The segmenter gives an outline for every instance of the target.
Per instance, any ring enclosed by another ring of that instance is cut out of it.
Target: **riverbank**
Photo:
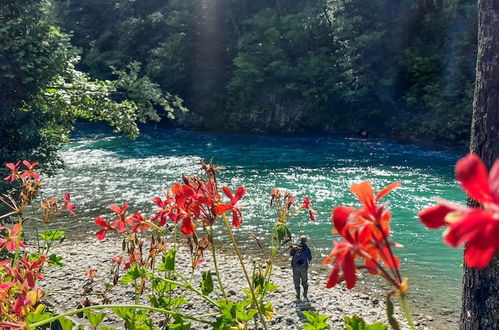
[[[341,285],[330,290],[324,288],[325,274],[318,269],[311,269],[309,276],[309,303],[295,303],[291,272],[287,266],[282,265],[273,267],[273,279],[279,289],[267,297],[271,301],[276,312],[269,324],[270,329],[301,329],[301,325],[306,321],[301,310],[315,310],[321,314],[331,315],[329,321],[333,330],[343,328],[343,315],[360,315],[368,322],[386,322],[383,296],[366,287],[362,287],[350,291]],[[63,256],[64,268],[50,268],[43,281],[39,282],[41,288],[47,292],[46,300],[61,312],[74,309],[87,298],[94,304],[101,304],[102,298],[98,293],[104,290],[103,282],[109,275],[112,257],[121,254],[121,241],[110,239],[100,242],[91,238],[77,241],[66,241],[62,244],[53,248],[52,253]],[[246,286],[237,259],[226,252],[218,257],[223,282],[227,285],[226,289],[230,299],[238,300],[244,298],[241,292]],[[416,313],[415,319],[418,329],[448,329],[454,327],[448,323],[442,322],[432,315],[420,315]],[[114,304],[133,303],[133,288],[129,286],[119,286],[105,296]],[[184,306],[184,313],[195,315],[208,314],[213,312],[209,305],[195,296],[187,295],[189,303]],[[183,248],[177,255],[177,269],[188,275],[190,262],[187,250]],[[212,269],[211,254],[207,252],[203,258],[207,261],[200,265],[193,282],[198,283],[200,274],[204,271]],[[121,322],[110,314],[103,322],[108,326],[122,328]],[[93,283],[84,274],[90,268],[96,269],[97,274]],[[198,329],[211,327],[194,322],[194,327]],[[245,256],[245,260],[249,265],[252,260],[249,256]],[[399,312],[396,319],[403,320]]]

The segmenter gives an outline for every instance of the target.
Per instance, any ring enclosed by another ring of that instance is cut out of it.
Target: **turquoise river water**
[[[181,175],[199,174],[199,164],[202,159],[212,159],[226,169],[219,173],[220,182],[231,187],[243,186],[249,191],[243,199],[244,224],[238,233],[243,245],[251,246],[253,242],[245,235],[252,232],[264,239],[275,221],[273,209],[269,207],[270,193],[274,186],[295,193],[299,199],[306,195],[312,199],[314,208],[319,212],[318,221],[313,224],[304,213],[290,221],[290,229],[297,235],[307,234],[310,238],[310,245],[317,265],[330,250],[335,237],[331,232],[330,216],[332,208],[338,205],[359,205],[348,189],[352,183],[370,179],[377,191],[393,181],[401,181],[402,187],[393,191],[385,200],[389,202],[393,214],[392,227],[394,240],[405,247],[395,250],[403,264],[402,274],[410,278],[411,292],[422,294],[429,305],[456,308],[460,298],[461,250],[454,250],[442,244],[441,231],[428,231],[417,221],[416,212],[433,203],[435,196],[462,203],[466,197],[453,178],[453,167],[460,154],[384,141],[331,137],[295,137],[242,135],[190,132],[179,130],[145,127],[137,140],[92,129],[81,129],[61,153],[67,167],[49,180],[44,193],[48,195],[70,192],[78,208],[78,217],[61,219],[55,226],[63,226],[74,236],[94,234],[93,216],[108,214],[107,205],[128,201],[133,211],[153,212],[151,198],[163,195],[166,188],[179,180]]]

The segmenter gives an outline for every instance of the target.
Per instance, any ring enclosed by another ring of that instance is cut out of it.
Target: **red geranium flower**
[[[373,236],[377,239],[381,239],[390,235],[390,230],[389,223],[391,219],[391,215],[385,204],[377,205],[378,201],[389,193],[393,189],[401,186],[400,182],[396,182],[389,185],[375,195],[372,185],[367,180],[359,184],[353,184],[351,187],[351,192],[357,196],[362,205],[356,212],[355,220],[350,222],[349,226],[352,228],[357,227],[362,227],[362,240],[366,240]]]
[[[69,193],[67,193],[65,194],[64,203],[64,207],[68,212],[74,216],[76,216],[76,213],[73,211],[76,209],[76,205],[75,204],[71,204],[71,200],[70,202],[71,197]]]
[[[89,268],[85,273],[84,275],[89,277],[91,279],[95,278],[97,274],[97,270],[93,268]]]
[[[159,197],[155,197],[152,201],[161,208],[160,209],[154,216],[151,220],[153,222],[160,218],[158,225],[163,227],[166,223],[167,219],[172,211],[172,207],[173,199],[167,196],[165,200],[163,200]]]
[[[452,247],[466,244],[465,255],[465,262],[469,267],[483,268],[488,265],[499,248],[499,159],[494,163],[488,175],[485,165],[476,154],[470,154],[456,162],[455,174],[457,179],[470,198],[481,204],[481,207],[466,207],[444,201],[435,206],[422,210],[419,214],[421,222],[428,228],[448,227],[444,234],[444,241]]]
[[[7,163],[6,166],[8,168],[11,170],[11,174],[4,178],[4,180],[8,180],[10,184],[11,183],[17,178],[19,177],[18,166],[19,168],[20,162],[19,160],[16,164],[12,163]]]
[[[22,172],[21,177],[22,179],[27,178],[31,178],[35,180],[39,180],[40,179],[40,175],[34,171],[34,169],[38,163],[39,162],[36,162],[32,164],[29,162],[25,160],[22,162],[25,167],[26,167],[26,170]]]
[[[234,195],[228,187],[224,186],[222,189],[225,195],[230,199],[228,203],[223,204],[219,204],[215,206],[215,212],[218,214],[222,214],[228,211],[231,211],[233,216],[232,223],[233,227],[239,228],[242,222],[242,214],[240,208],[243,206],[238,203],[241,198],[245,195],[246,191],[244,187],[238,187]]]
[[[354,261],[359,249],[354,239],[351,235],[346,226],[350,216],[355,209],[349,207],[339,206],[334,209],[333,214],[333,219],[335,227],[340,235],[346,240],[342,242],[335,241],[333,250],[328,257],[324,259],[323,264],[330,264],[333,260],[333,267],[328,279],[326,286],[328,288],[334,287],[338,282],[340,278],[340,271],[341,269],[347,284],[347,288],[350,289],[354,287],[357,279],[355,262]]]
[[[329,288],[334,286],[339,282],[341,277],[345,278],[348,290],[353,288],[357,282],[357,269],[364,269],[374,275],[379,274],[399,289],[402,285],[402,279],[398,270],[400,266],[400,261],[391,251],[392,242],[387,241],[390,233],[389,226],[390,214],[385,205],[376,205],[379,200],[395,187],[400,186],[400,183],[395,183],[388,186],[375,196],[370,182],[363,182],[359,184],[353,184],[351,190],[363,204],[358,210],[352,207],[338,206],[332,212],[333,231],[339,234],[345,240],[335,242],[332,252],[322,263],[327,264],[332,263],[333,267],[326,285]],[[364,265],[354,263],[356,258],[363,258]]]
[[[147,221],[140,213],[136,213],[128,219],[131,223],[132,225],[132,232],[136,233],[140,231],[142,233],[146,230],[150,228],[151,228],[151,224],[147,222]]]
[[[22,248],[26,248],[26,246],[20,239],[20,234],[19,234],[22,229],[22,228],[19,224],[15,224],[11,230],[9,227],[4,226],[0,227],[0,230],[7,230],[8,234],[7,237],[1,237],[0,240],[0,246],[7,248],[8,251],[12,251],[17,250],[18,246]]]
[[[195,233],[195,227],[192,220],[192,217],[199,216],[200,211],[199,207],[195,204],[195,192],[190,186],[177,183],[171,189],[174,195],[175,199],[174,213],[173,210],[169,215],[171,220],[177,223],[177,222],[182,221],[181,226],[181,232],[185,235],[190,235]]]
[[[128,203],[126,201],[121,208],[118,205],[114,204],[109,207],[110,209],[118,215],[118,217],[111,225],[111,227],[115,228],[120,233],[125,231],[127,225],[131,225],[131,220],[126,218],[125,213],[125,212],[128,207]]]
[[[304,197],[303,202],[301,208],[306,209],[309,211],[309,216],[311,220],[315,222],[318,213],[314,210],[311,207],[311,202],[310,198],[306,197]]]
[[[99,226],[103,227],[101,230],[96,233],[96,238],[99,240],[103,240],[105,237],[107,233],[107,231],[112,230],[112,228],[104,219],[100,217],[96,217],[94,221],[95,224]]]
[[[41,255],[39,259],[35,261],[29,261],[23,257],[20,261],[24,266],[26,268],[26,272],[25,274],[28,284],[30,288],[34,288],[35,284],[35,278],[41,280],[45,277],[43,275],[37,272],[37,270],[41,269],[46,260],[46,256],[45,255]]]

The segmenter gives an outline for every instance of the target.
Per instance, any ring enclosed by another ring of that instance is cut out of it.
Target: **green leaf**
[[[267,282],[265,285],[265,291],[267,292],[271,292],[276,291],[279,287],[271,282]]]
[[[286,225],[282,223],[278,223],[276,226],[277,236],[278,241],[281,242],[286,238],[289,239],[291,239],[291,233]]]
[[[58,256],[54,254],[53,254],[48,257],[49,262],[49,265],[57,267],[61,267],[64,265],[60,262],[64,259],[63,258],[62,256]]]
[[[114,307],[116,308],[111,308],[111,309],[116,315],[122,319],[126,319],[127,315],[128,314],[130,309],[126,307]]]
[[[161,271],[174,271],[175,267],[175,263],[177,250],[175,249],[171,249],[173,250],[168,251],[162,258],[163,263],[158,266],[158,270]]]
[[[134,265],[132,265],[130,269],[122,278],[120,282],[120,284],[124,285],[132,282],[141,277],[143,273],[135,263]]]
[[[163,280],[159,278],[152,286],[153,290],[159,293],[169,292],[173,290],[178,287],[178,285],[170,283],[171,282],[161,281]]]
[[[42,313],[38,313],[32,312],[27,315],[26,320],[30,323],[34,323],[38,322],[43,321],[53,316],[51,315],[53,314],[46,312],[47,313],[40,312]]]
[[[39,233],[39,235],[43,240],[47,241],[51,241],[64,238],[65,232],[63,231],[45,231],[41,233]]]
[[[209,293],[213,292],[214,287],[212,275],[211,276],[211,271],[207,271],[202,274],[201,288],[202,292],[204,295],[208,295]]]
[[[326,322],[329,318],[329,316],[325,315],[319,315],[319,313],[315,311],[303,311],[303,314],[306,318],[308,322],[302,325],[303,328],[309,330],[321,330],[330,329],[330,325]]]
[[[359,316],[357,315],[353,315],[352,317],[344,316],[346,330],[387,330],[388,326],[382,323],[376,323],[369,325]]]
[[[169,326],[170,329],[183,330],[190,330],[191,328],[191,321],[187,319],[186,319],[179,315],[175,315],[174,318],[174,322],[171,324]]]
[[[106,313],[98,313],[98,314],[90,312],[91,311],[85,311],[85,315],[87,316],[88,321],[95,329],[104,319],[105,316],[106,318]]]
[[[59,318],[58,321],[59,321],[61,326],[63,330],[71,330],[73,328],[74,322],[71,320],[67,318]]]

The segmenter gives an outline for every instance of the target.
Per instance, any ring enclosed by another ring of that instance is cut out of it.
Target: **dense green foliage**
[[[114,80],[98,81],[92,80],[89,75],[74,68],[79,59],[66,34],[62,33],[54,24],[52,3],[49,1],[23,0],[21,1],[3,1],[0,10],[0,43],[2,47],[0,54],[0,103],[2,118],[0,125],[0,163],[21,159],[27,159],[45,162],[52,166],[59,165],[56,152],[62,143],[66,141],[68,134],[78,119],[106,121],[118,131],[134,136],[138,133],[136,121],[159,120],[158,109],[163,108],[170,117],[174,107],[182,108],[179,99],[163,91],[146,77],[139,74],[140,65],[132,62],[114,71]]]
[[[228,0],[196,1],[191,0],[147,1],[114,0],[96,1],[60,0],[59,5],[63,26],[74,34],[73,40],[84,52],[83,68],[98,78],[111,78],[110,64],[120,67],[131,61],[140,61],[143,65],[143,72],[165,90],[170,90],[184,98],[191,111],[189,116],[180,118],[179,123],[185,126],[213,129],[288,132],[356,132],[361,128],[366,128],[378,135],[413,140],[448,142],[465,141],[468,134],[474,76],[476,33],[475,2],[470,0],[371,0],[282,0],[268,1]]]
[[[475,2],[470,0],[277,0],[273,1],[225,0],[198,1],[192,0],[42,0],[3,1],[0,11],[0,41],[2,48],[0,55],[0,104],[2,111],[0,138],[1,162],[28,157],[33,160],[54,160],[54,154],[78,118],[107,121],[119,131],[133,135],[137,134],[136,121],[160,120],[175,108],[182,108],[178,94],[191,110],[190,114],[177,116],[177,124],[186,127],[235,131],[306,133],[354,133],[365,127],[375,135],[419,141],[452,143],[465,141],[468,134],[473,89],[476,35]],[[164,115],[157,115],[158,108],[168,110]]]

